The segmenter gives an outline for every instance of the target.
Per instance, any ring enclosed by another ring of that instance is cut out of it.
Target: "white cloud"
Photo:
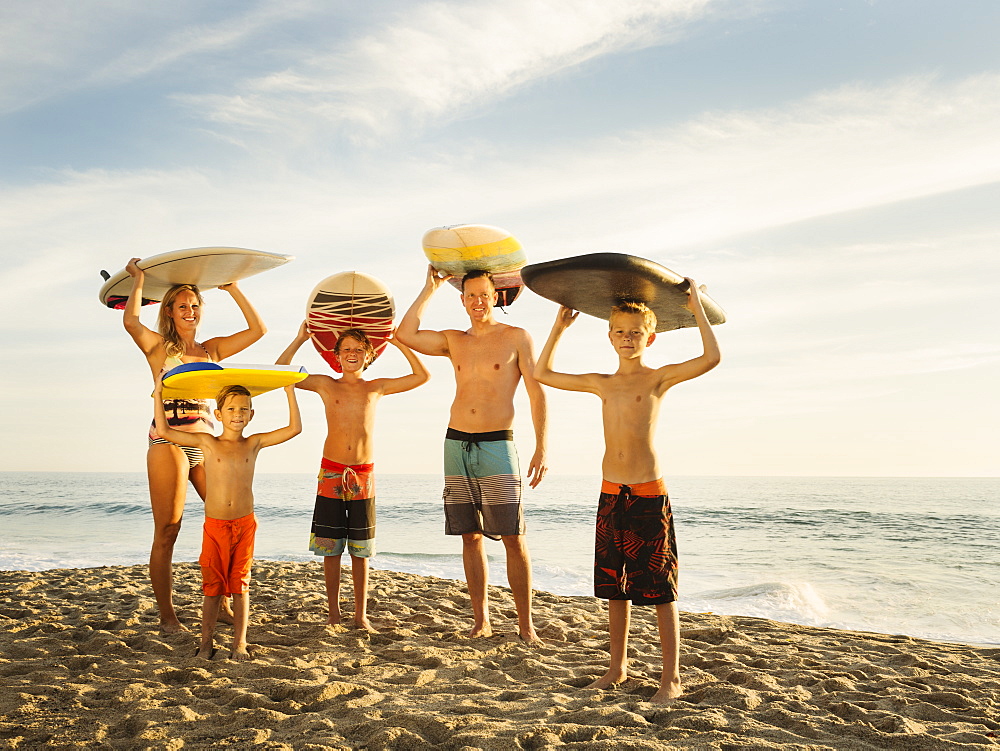
[[[607,247],[660,248],[702,242],[815,217],[937,194],[1000,180],[1000,76],[993,73],[946,85],[932,78],[909,79],[880,86],[850,86],[797,101],[780,108],[708,114],[684,124],[553,150],[535,157],[534,164],[518,164],[526,202],[559,195],[562,205],[578,207],[573,220],[579,234],[594,233]]]
[[[90,77],[91,82],[112,83],[139,78],[159,69],[186,59],[195,58],[211,53],[245,47],[254,39],[280,23],[315,12],[312,2],[287,0],[280,3],[262,3],[255,7],[251,5],[238,15],[212,23],[200,23],[193,18],[153,40],[151,44],[126,48],[123,53],[96,69]]]
[[[0,71],[0,112],[10,113],[78,89],[119,84],[132,81],[183,61],[192,64],[210,54],[246,47],[261,34],[290,19],[323,12],[322,4],[312,0],[291,0],[240,4],[235,12],[221,19],[205,20],[206,7],[192,0],[145,0],[141,4],[124,0],[81,0],[69,4],[60,0],[34,0],[21,3],[5,3],[0,11]],[[190,86],[205,73],[198,71],[197,76],[187,81]]]
[[[877,87],[847,87],[774,109],[711,114],[678,126],[553,147],[549,143],[519,152],[459,143],[444,157],[385,152],[352,170],[321,162],[307,175],[281,167],[279,148],[238,174],[198,168],[171,171],[62,173],[50,183],[0,192],[0,225],[7,247],[37,253],[106,253],[147,255],[158,250],[208,244],[235,244],[296,253],[295,247],[383,248],[390,257],[414,246],[427,226],[464,221],[509,222],[537,260],[600,250],[621,250],[666,261],[698,244],[704,246],[771,227],[1000,180],[1000,144],[994,135],[1000,120],[1000,76],[981,76],[949,85],[925,78]],[[783,259],[764,249],[745,248],[732,257],[698,255],[697,274],[708,265],[717,272],[711,289],[749,273],[762,282]],[[948,246],[929,252],[926,241],[908,240],[891,249],[896,256],[918,256],[930,280],[893,291],[895,299],[925,295],[939,273],[933,266]],[[869,243],[846,250],[840,269],[811,273],[817,290],[839,273],[846,283],[860,259],[884,259],[890,250]],[[985,259],[996,232],[977,237],[961,236],[949,229],[950,244]],[[865,268],[885,274],[885,260]]]
[[[0,79],[0,111],[9,113],[42,101],[56,93],[71,90],[88,79],[94,68],[102,66],[117,55],[122,46],[121,40],[135,40],[136,36],[146,37],[149,32],[142,26],[158,14],[155,2],[140,4],[94,0],[66,3],[59,0],[34,0],[26,3],[4,3],[0,18],[0,67],[5,73]]]
[[[268,131],[284,129],[290,120],[319,128],[344,127],[352,136],[364,139],[389,133],[405,123],[410,126],[455,118],[509,95],[513,90],[601,56],[659,44],[681,33],[687,23],[704,17],[724,3],[714,0],[494,0],[471,3],[427,2],[399,14],[396,21],[329,53],[315,53],[290,69],[244,82],[236,94],[181,97],[188,103],[211,110],[216,121]]]
[[[7,408],[26,428],[3,461],[8,468],[41,468],[46,461],[66,469],[142,467],[140,436],[148,422],[147,367],[114,314],[97,304],[98,269],[116,270],[128,257],[199,245],[228,244],[294,253],[299,260],[245,284],[272,331],[245,360],[269,362],[295,332],[308,290],[321,277],[354,265],[387,280],[403,310],[421,284],[420,234],[429,226],[460,221],[488,221],[514,230],[534,260],[614,249],[652,257],[700,279],[731,315],[718,332],[725,353],[722,368],[679,389],[664,413],[666,437],[679,467],[714,473],[748,455],[746,471],[860,471],[893,435],[930,435],[949,446],[916,454],[924,472],[963,471],[980,451],[978,471],[995,471],[993,385],[1000,362],[996,341],[1000,227],[986,205],[995,190],[942,194],[1000,181],[1000,75],[987,74],[959,81],[925,77],[848,85],[774,106],[725,110],[600,137],[445,141],[433,126],[484,111],[538,82],[575,74],[602,57],[672,42],[701,24],[741,10],[733,0],[375,2],[359,14],[346,3],[259,0],[216,7],[188,0],[35,2],[0,8],[0,112],[87,87],[103,87],[125,109],[134,93],[155,102],[165,90],[193,94],[210,87],[228,96],[196,102],[218,110],[192,110],[162,124],[163,145],[150,139],[137,169],[50,173],[32,186],[0,186],[1,286]],[[599,407],[579,397],[553,398],[553,463],[573,467],[582,452],[599,459]],[[600,324],[594,319],[573,327],[559,356],[569,370],[615,367]],[[412,421],[424,426],[443,424],[454,388],[447,362],[434,358],[435,378],[412,401]],[[208,148],[186,158],[172,132],[200,125],[247,146],[241,162],[222,166]],[[98,445],[53,446],[49,426],[105,423],[113,400],[116,428]],[[434,447],[385,441],[386,466],[420,471],[440,460]],[[554,315],[550,303],[526,294],[506,320],[543,337]],[[653,363],[682,359],[698,350],[695,331],[665,335],[650,352]],[[207,335],[237,330],[240,315],[222,293],[208,295]],[[340,137],[391,134],[399,125],[425,127],[415,139],[383,139],[377,149],[343,149]],[[457,305],[443,292],[427,312],[431,326],[455,325]],[[66,120],[57,137],[83,151],[101,140]],[[297,442],[296,461],[321,446],[322,415],[314,412],[314,434]],[[795,456],[754,463],[776,443]],[[799,462],[828,448],[834,457],[824,465]],[[918,212],[941,215],[914,228],[906,217]],[[518,434],[532,433],[522,403]],[[528,99],[515,100],[526,117],[536,116]],[[971,194],[979,208],[955,208]],[[711,445],[690,438],[712,430]],[[56,397],[51,409],[30,396]],[[697,68],[709,84],[719,71]],[[582,434],[566,422],[588,420]],[[387,411],[386,430],[399,424]]]

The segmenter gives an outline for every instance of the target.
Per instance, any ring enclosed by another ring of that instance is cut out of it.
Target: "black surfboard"
[[[694,315],[685,308],[688,284],[683,277],[657,263],[631,255],[607,252],[582,255],[524,266],[520,272],[525,286],[541,296],[567,307],[609,321],[612,307],[624,300],[645,303],[657,316],[657,333],[697,325]],[[726,321],[724,310],[710,297],[702,291],[700,296],[709,322],[714,326]]]

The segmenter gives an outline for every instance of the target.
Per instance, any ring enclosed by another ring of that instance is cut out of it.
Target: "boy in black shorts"
[[[697,286],[689,278],[688,307],[695,316],[702,337],[703,354],[685,362],[651,369],[642,362],[643,352],[655,340],[656,315],[640,303],[621,303],[612,309],[609,337],[620,359],[616,373],[568,375],[551,370],[554,352],[561,335],[579,314],[562,306],[535,369],[535,379],[554,388],[594,393],[602,399],[605,451],[602,465],[603,481],[598,511],[595,554],[595,596],[609,600],[610,670],[588,687],[606,689],[627,679],[627,643],[631,603],[656,606],[663,665],[659,688],[650,701],[667,704],[681,694],[679,667],[679,622],[677,612],[677,556],[669,501],[653,447],[656,422],[662,397],[671,386],[708,372],[720,362],[719,348],[701,303]]]

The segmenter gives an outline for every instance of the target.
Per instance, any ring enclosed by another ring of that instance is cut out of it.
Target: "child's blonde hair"
[[[217,409],[222,410],[226,400],[232,396],[241,395],[251,397],[250,391],[244,386],[238,384],[234,384],[223,387],[217,394],[216,399]]]
[[[341,332],[334,346],[333,350],[339,357],[340,351],[341,343],[345,337],[351,337],[358,341],[362,346],[365,352],[365,364],[362,370],[365,370],[374,360],[376,355],[374,347],[366,333],[360,329],[356,328],[352,328]]]
[[[167,357],[184,356],[185,346],[176,329],[173,318],[167,315],[167,310],[171,310],[176,298],[180,292],[187,290],[195,294],[199,305],[203,305],[202,296],[197,286],[190,284],[182,284],[171,287],[163,297],[158,315],[158,330],[164,341]]]
[[[651,333],[655,333],[657,322],[656,314],[647,306],[643,303],[629,300],[622,300],[612,307],[609,319],[609,327],[610,329],[615,314],[641,315],[643,326]]]

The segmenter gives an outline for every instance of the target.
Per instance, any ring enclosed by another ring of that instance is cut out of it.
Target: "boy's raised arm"
[[[302,345],[311,338],[311,334],[309,333],[306,321],[303,320],[294,339],[278,357],[274,364],[283,365],[287,365],[291,364],[292,359]]]
[[[283,365],[287,365],[291,364],[292,359],[301,346],[312,337],[308,329],[307,322],[303,321],[300,326],[295,338],[277,358],[274,364]],[[321,381],[328,378],[327,376],[313,375],[309,375],[304,379],[296,383],[294,387],[309,391],[318,391]]]
[[[288,401],[289,413],[289,425],[257,436],[260,441],[260,447],[272,446],[287,441],[301,433],[302,427],[300,413],[294,391],[294,386],[285,386],[284,390]]]
[[[687,308],[694,314],[701,336],[703,348],[703,353],[699,356],[678,364],[664,366],[660,371],[663,377],[661,383],[667,387],[702,375],[717,366],[721,360],[721,353],[713,329],[706,316],[700,296],[700,291],[693,279],[685,278],[689,284]]]
[[[418,356],[397,338],[394,332],[388,341],[399,349],[411,366],[411,375],[394,378],[382,379],[382,394],[388,394],[402,393],[421,386],[430,379],[430,374]]]
[[[156,432],[163,439],[182,446],[201,448],[212,438],[206,433],[189,432],[176,430],[168,425],[163,405],[162,388],[162,376],[158,376],[156,380],[153,396],[154,404],[154,420]]]
[[[420,322],[426,307],[434,293],[441,284],[449,279],[450,275],[440,274],[429,264],[424,287],[401,320],[394,335],[400,342],[425,355],[438,356],[445,356],[449,355],[447,338],[443,332],[432,330],[420,330]]]
[[[548,386],[564,390],[581,391],[593,393],[597,393],[593,374],[568,374],[555,371],[552,368],[555,350],[563,333],[579,316],[579,312],[560,305],[550,334],[538,358],[534,371],[534,378],[539,382]]]

